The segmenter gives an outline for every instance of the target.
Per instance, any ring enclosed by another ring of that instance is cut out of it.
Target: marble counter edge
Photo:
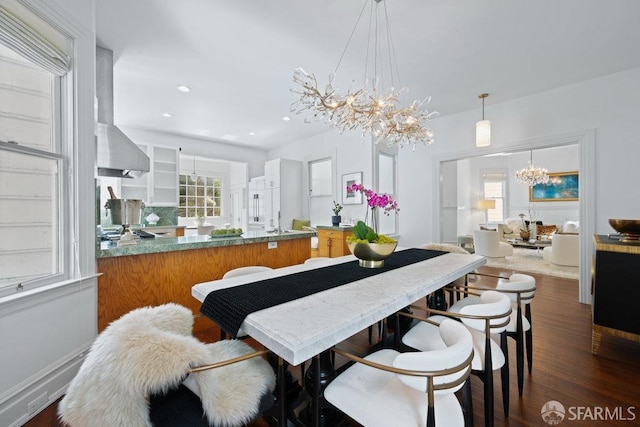
[[[310,238],[316,236],[316,232],[304,231],[294,231],[285,233],[248,232],[239,237],[223,238],[213,238],[207,235],[197,235],[177,237],[173,238],[167,237],[152,239],[141,239],[138,244],[126,246],[117,246],[117,242],[100,242],[99,246],[96,251],[96,259],[124,256],[138,255],[171,252],[187,250],[213,248],[267,242],[273,242],[298,239],[303,238]]]
[[[350,231],[354,228],[353,227],[352,225],[346,226],[335,226],[319,225],[314,227],[317,228],[315,229],[322,230],[344,231]]]

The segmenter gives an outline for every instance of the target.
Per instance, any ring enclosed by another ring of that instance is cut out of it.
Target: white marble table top
[[[245,318],[242,327],[249,335],[291,364],[297,365],[346,339],[471,271],[485,264],[487,259],[481,256],[449,253],[444,255],[379,274],[276,306],[252,313]],[[328,265],[354,261],[355,257],[349,255],[316,263],[295,265],[266,272],[196,284],[192,288],[192,296],[202,302],[211,291],[318,268]]]

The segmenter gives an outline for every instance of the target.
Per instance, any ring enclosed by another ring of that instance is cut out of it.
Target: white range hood
[[[150,170],[150,158],[118,128],[114,126],[113,99],[113,51],[106,49],[97,46],[96,51],[96,96],[98,100],[98,122],[96,127],[97,149],[97,159],[98,175],[123,178],[137,178]]]

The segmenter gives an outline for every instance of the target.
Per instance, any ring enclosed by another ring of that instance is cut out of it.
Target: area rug
[[[543,261],[542,252],[535,249],[519,248],[513,248],[513,256],[502,258],[487,258],[487,262],[486,266],[525,272],[529,272],[579,280],[579,267],[562,266],[554,264],[544,260]]]

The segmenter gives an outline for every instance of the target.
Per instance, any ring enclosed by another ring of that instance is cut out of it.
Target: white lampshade
[[[476,147],[482,147],[489,146],[491,138],[491,122],[488,120],[481,120],[476,123]]]
[[[482,199],[478,201],[478,208],[481,209],[495,209],[496,203],[495,199]]]

